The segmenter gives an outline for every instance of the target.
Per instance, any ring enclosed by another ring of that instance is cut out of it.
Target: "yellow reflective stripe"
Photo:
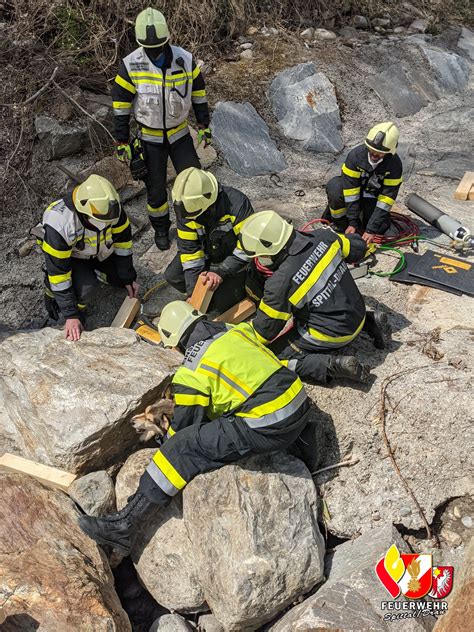
[[[206,90],[204,89],[202,90],[198,90],[192,91],[191,96],[194,97],[202,97],[206,96]]]
[[[203,225],[200,224],[195,221],[190,221],[185,223],[186,227],[190,228],[191,229],[196,230],[199,228],[203,228]]]
[[[72,271],[66,272],[68,273],[57,275],[48,275],[48,278],[51,284],[58,284],[65,281],[70,280],[72,275]]]
[[[344,163],[342,166],[342,171],[345,175],[356,178],[360,178],[361,176],[361,172],[351,169]]]
[[[337,235],[342,243],[342,254],[345,259],[350,253],[350,250],[351,246],[350,241],[348,238],[341,234]]]
[[[145,134],[159,137],[163,136],[163,130],[156,129],[150,128],[142,127],[141,131]]]
[[[132,240],[125,242],[114,242],[113,245],[115,248],[124,249],[130,249],[132,246]]]
[[[169,137],[182,130],[187,127],[188,123],[187,120],[175,128],[172,129],[167,131],[167,136]]]
[[[199,75],[201,71],[199,67],[200,66],[196,66],[192,72],[192,79],[194,80]]]
[[[70,257],[72,253],[72,249],[66,250],[67,251],[58,250],[54,248],[50,245],[44,241],[42,243],[42,247],[43,251],[57,258],[65,259]]]
[[[166,210],[168,207],[168,201],[167,201],[158,207],[154,207],[149,204],[147,204],[147,210],[151,211],[152,212],[158,212]]]
[[[184,231],[178,228],[177,233],[178,237],[182,239],[189,240],[198,240],[198,237],[197,233],[189,231]]]
[[[122,87],[131,93],[134,94],[136,93],[136,89],[135,86],[127,81],[119,75],[117,75],[115,79],[115,82]]]
[[[247,218],[237,224],[233,226],[233,230],[236,235],[237,235],[240,233],[241,229]]]
[[[387,204],[391,206],[392,205],[395,203],[395,200],[387,196],[381,195],[379,195],[377,199],[379,201]]]
[[[113,226],[112,229],[112,234],[117,234],[124,231],[124,230],[130,226],[130,222],[128,218],[127,218],[126,222],[123,224],[119,226]]]
[[[337,343],[345,343],[349,342],[353,339],[359,334],[363,327],[365,322],[365,316],[362,321],[354,333],[348,335],[337,337],[330,336],[309,327],[308,326],[308,331],[311,336],[316,339],[324,342]]]
[[[131,102],[125,102],[113,101],[112,105],[114,109],[130,109],[132,105]]]
[[[186,483],[184,479],[174,467],[163,454],[161,451],[157,451],[153,457],[153,460],[159,469],[164,475],[172,484],[175,488],[179,490],[185,487]]]
[[[259,305],[259,309],[271,318],[280,320],[287,321],[292,317],[290,313],[281,312],[275,309],[268,305],[262,300],[261,300]]]
[[[340,249],[339,242],[335,241],[331,246],[324,256],[322,257],[309,276],[293,294],[289,298],[290,302],[295,305],[306,295],[309,290],[317,281],[321,275],[338,253]]]
[[[274,412],[283,408],[291,402],[300,392],[303,388],[303,384],[299,378],[296,378],[289,388],[278,397],[271,401],[260,405],[247,412],[238,413],[236,415],[254,418],[258,418]]]
[[[336,217],[344,215],[346,212],[346,207],[344,207],[340,209],[331,209],[330,207],[330,212],[331,216]]]
[[[355,195],[359,194],[360,192],[361,186],[350,189],[343,189],[343,193],[344,197]]]
[[[289,360],[288,359],[284,360],[286,359],[281,359],[279,360],[281,364],[285,367],[288,367]]]
[[[403,181],[403,178],[401,177],[397,179],[385,179],[383,180],[383,184],[389,186],[396,186],[400,185]]]
[[[206,257],[203,250],[200,250],[196,252],[191,254],[180,254],[180,259],[183,263],[184,262],[190,261]]]
[[[170,438],[171,437],[176,434],[176,430],[175,432],[171,426],[168,429],[167,434],[168,434]]]
[[[198,405],[205,407],[209,406],[210,398],[203,395],[183,394],[178,393],[174,395],[175,405],[189,406]]]
[[[245,392],[250,396],[252,392],[247,385],[243,382],[236,376],[227,369],[224,369],[220,364],[209,361],[206,357],[205,361],[206,365],[208,365],[236,384],[238,386]]]
[[[228,214],[225,214],[227,215],[223,215],[219,220],[219,223],[225,223],[228,219],[229,221],[230,219],[231,223],[235,222],[236,217],[232,215]]]
[[[259,342],[264,345],[268,344],[271,341],[260,335],[253,325],[253,323],[252,322],[252,326],[254,330],[256,337]]]

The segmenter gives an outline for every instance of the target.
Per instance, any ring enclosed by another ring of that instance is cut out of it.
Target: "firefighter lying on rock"
[[[79,520],[82,530],[100,544],[110,545],[126,556],[130,551],[133,536],[150,510],[165,505],[197,475],[236,461],[247,455],[283,450],[294,444],[301,444],[302,457],[309,467],[313,466],[317,424],[307,422],[310,405],[301,380],[280,362],[258,339],[251,325],[244,323],[234,326],[208,321],[187,302],[175,301],[164,307],[158,326],[165,347],[177,347],[186,354],[173,379],[175,408],[166,440],[156,453],[140,479],[138,490],[120,512],[101,517],[81,516]]]
[[[243,224],[239,241],[247,255],[258,259],[260,273],[255,267],[249,281],[249,293],[260,300],[256,316],[252,322],[258,340],[269,347],[283,361],[302,378],[308,378],[324,383],[334,378],[344,378],[361,382],[368,381],[369,369],[358,362],[355,356],[336,355],[332,353],[353,341],[361,331],[366,331],[374,340],[377,348],[383,348],[384,342],[379,326],[384,322],[384,314],[367,312],[364,300],[346,264],[360,261],[367,254],[368,246],[358,234],[340,235],[329,229],[319,229],[309,233],[300,232],[273,211],[262,211],[255,214]],[[292,330],[275,340],[293,316],[294,321]]]
[[[87,303],[96,289],[100,280],[114,286],[125,287],[131,297],[138,297],[138,286],[132,259],[131,225],[125,212],[121,207],[119,195],[108,179],[93,174],[63,199],[53,202],[44,212],[42,224],[35,228],[35,235],[40,230],[43,238],[38,241],[44,254],[46,267],[45,284],[45,305],[51,319],[57,321],[61,313],[66,320],[65,325],[66,338],[73,341],[80,339],[84,323]]]

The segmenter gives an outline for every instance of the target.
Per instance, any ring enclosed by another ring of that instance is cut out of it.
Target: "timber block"
[[[454,195],[454,199],[459,200],[470,200],[474,199],[474,172],[466,171],[464,175],[455,191]]]
[[[10,472],[27,474],[47,486],[67,492],[71,484],[77,477],[76,475],[60,469],[34,462],[19,456],[8,453],[4,453],[0,458],[0,470],[5,470]]]
[[[120,308],[110,326],[112,327],[129,328],[138,313],[141,304],[139,299],[135,298],[131,298],[127,296],[124,300]]]

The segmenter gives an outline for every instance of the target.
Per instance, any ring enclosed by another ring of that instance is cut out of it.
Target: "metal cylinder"
[[[463,228],[459,221],[442,212],[442,211],[418,195],[413,193],[406,198],[405,203],[408,208],[417,215],[429,223],[437,228],[442,232],[450,237],[454,237],[459,229]]]

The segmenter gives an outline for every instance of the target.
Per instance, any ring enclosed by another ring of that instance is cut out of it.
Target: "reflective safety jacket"
[[[128,284],[135,280],[136,276],[132,260],[131,225],[123,208],[119,217],[115,222],[105,225],[101,231],[90,223],[75,210],[71,193],[63,199],[53,202],[44,212],[42,225],[44,232],[43,240],[38,240],[44,253],[49,284],[60,310],[66,318],[75,318],[80,316],[72,284],[71,258],[89,259],[95,258],[102,262],[113,253],[117,254],[117,274],[124,284]]]
[[[169,436],[189,425],[224,416],[241,418],[250,428],[264,432],[276,432],[282,428],[286,429],[301,418],[310,405],[301,380],[292,372],[283,366],[273,353],[258,341],[251,325],[245,322],[235,326],[202,321],[197,323],[188,343],[183,363],[172,380],[175,405]]]
[[[219,264],[216,272],[223,278],[242,271],[249,264],[249,259],[238,244],[238,237],[243,221],[253,214],[254,210],[247,196],[236,189],[219,185],[218,195],[215,204],[194,220],[177,217],[177,243],[184,274],[187,292],[191,295],[199,275],[206,267],[207,258],[213,264]]]
[[[361,198],[376,198],[375,209],[366,227],[366,231],[373,234],[378,233],[385,220],[386,214],[389,213],[396,199],[402,180],[402,163],[398,155],[387,154],[381,162],[374,167],[369,163],[367,146],[359,145],[350,151],[342,168],[342,179],[345,208],[330,211],[333,217],[346,215],[350,226],[360,227],[360,206]]]
[[[319,229],[311,233],[296,232],[285,257],[265,283],[263,296],[252,324],[259,340],[266,344],[276,338],[293,314],[296,328],[302,337],[301,347],[310,350],[332,349],[344,346],[353,340],[361,330],[365,321],[365,302],[346,264],[362,260],[368,247],[359,235],[340,235],[328,229]]]
[[[140,47],[123,59],[112,89],[113,108],[115,117],[115,136],[118,141],[129,142],[129,123],[132,110],[135,118],[140,127],[140,133],[143,140],[156,143],[163,143],[166,137],[171,144],[188,133],[187,117],[192,104],[198,124],[208,128],[209,122],[209,114],[204,80],[199,67],[195,64],[191,53],[177,46],[166,46],[164,51],[165,59],[162,67],[158,67],[150,60],[144,48]]]

